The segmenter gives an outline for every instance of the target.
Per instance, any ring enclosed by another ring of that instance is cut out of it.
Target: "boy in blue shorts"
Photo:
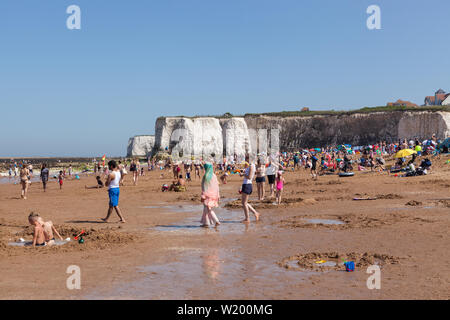
[[[103,222],[107,222],[111,214],[113,209],[114,209],[121,220],[118,222],[124,223],[126,222],[121,213],[119,206],[118,207],[120,190],[119,186],[121,178],[121,174],[119,169],[115,161],[112,160],[108,162],[108,167],[110,171],[105,184],[108,188],[109,200],[109,207],[106,218],[102,218]]]

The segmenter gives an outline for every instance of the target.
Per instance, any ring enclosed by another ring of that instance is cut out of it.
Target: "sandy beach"
[[[250,200],[262,214],[261,221],[243,225],[243,212],[236,201],[239,197],[238,190],[242,181],[237,175],[231,175],[227,185],[220,185],[221,207],[216,211],[222,223],[218,228],[201,229],[200,179],[189,183],[187,192],[160,192],[161,184],[171,182],[171,172],[165,170],[165,178],[160,177],[161,171],[147,172],[134,187],[129,175],[121,189],[120,206],[127,220],[126,224],[114,223],[119,219],[113,215],[109,223],[100,223],[107,210],[108,198],[106,189],[85,189],[85,185],[95,185],[94,177],[82,176],[80,180],[67,180],[61,191],[55,181],[51,181],[45,194],[40,183],[32,183],[27,200],[20,200],[20,186],[0,183],[0,257],[3,266],[0,299],[318,299],[450,299],[449,217],[450,203],[449,189],[450,165],[445,163],[448,157],[433,158],[433,170],[428,176],[402,177],[374,172],[356,172],[354,177],[340,178],[336,175],[325,175],[313,182],[307,170],[286,172],[284,202],[279,206],[274,205],[272,200],[259,202],[254,192]],[[84,244],[73,241],[61,246],[37,248],[16,247],[8,244],[22,238],[31,240],[32,230],[27,221],[30,211],[36,211],[47,220],[52,220],[64,238],[72,237],[82,230],[88,231]],[[367,289],[367,266],[377,263],[381,269],[381,290]],[[81,290],[70,290],[66,288],[67,268],[72,264],[81,268]],[[345,272],[341,260],[356,261],[356,272]],[[328,261],[323,265],[315,264],[320,259]],[[375,198],[375,200],[352,200],[355,198]]]

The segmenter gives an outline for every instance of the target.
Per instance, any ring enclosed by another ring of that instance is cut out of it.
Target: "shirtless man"
[[[42,217],[38,216],[37,220],[41,225],[43,229],[46,244],[50,246],[55,245],[55,240],[54,233],[57,235],[60,240],[63,240],[62,236],[61,236],[55,228],[52,222],[53,221],[46,221],[45,223]]]
[[[46,246],[45,236],[43,227],[42,226],[38,221],[39,215],[33,212],[29,214],[28,220],[30,224],[30,225],[34,226],[33,240],[31,245],[34,247],[41,246]]]
[[[178,179],[173,181],[172,185],[169,187],[169,191],[185,191],[187,190],[186,185],[186,181],[184,180],[182,175],[179,175]]]

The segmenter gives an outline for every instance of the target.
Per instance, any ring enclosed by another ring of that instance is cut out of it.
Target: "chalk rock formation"
[[[166,150],[171,153],[175,160],[198,158],[202,158],[208,160],[220,161],[223,153],[223,144],[222,129],[218,119],[212,117],[194,118],[194,119],[182,117],[168,117],[166,118],[158,118],[155,127],[156,138],[155,143],[155,150]]]
[[[246,123],[244,117],[232,117],[234,118],[220,119],[220,124],[222,129],[223,141],[223,154],[228,160],[232,160],[236,156],[239,162],[243,161],[245,159],[245,155],[251,153],[252,147],[250,138],[250,134]]]
[[[450,112],[416,111],[412,112],[400,111],[386,112],[360,113],[351,114],[329,115],[279,117],[263,116],[246,116],[245,120],[249,129],[266,129],[272,131],[272,138],[277,138],[273,130],[279,129],[279,147],[281,151],[292,150],[297,150],[301,147],[320,147],[346,143],[357,146],[375,143],[380,140],[395,141],[405,138],[411,138],[428,139],[434,133],[441,139],[450,136]]]
[[[290,116],[250,115],[226,118],[204,117],[197,118],[177,117],[158,118],[156,122],[153,153],[162,150],[169,151],[174,159],[213,159],[220,162],[225,155],[229,159],[234,158],[235,153],[240,162],[248,153],[254,160],[257,154],[275,154],[279,151],[294,151],[303,148],[330,146],[346,143],[357,146],[375,143],[381,140],[392,141],[407,138],[429,139],[434,132],[440,140],[450,136],[450,112],[440,111],[419,111],[398,111],[363,113],[344,113],[337,115]],[[130,139],[128,153],[135,155],[145,155],[151,150],[152,142],[147,142],[141,135]]]
[[[444,138],[450,136],[450,112],[405,112],[399,122],[398,127],[398,136],[401,138],[417,137],[422,139],[429,138],[434,134],[438,137]]]
[[[152,152],[155,140],[155,136],[151,135],[138,135],[140,136],[136,136],[129,139],[128,144],[127,153],[127,157],[144,156],[150,155]]]

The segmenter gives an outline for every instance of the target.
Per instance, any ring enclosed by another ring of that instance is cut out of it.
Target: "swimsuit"
[[[277,181],[277,187],[276,185],[277,189],[278,190],[282,190],[283,188],[283,182],[284,181],[281,180]]]

